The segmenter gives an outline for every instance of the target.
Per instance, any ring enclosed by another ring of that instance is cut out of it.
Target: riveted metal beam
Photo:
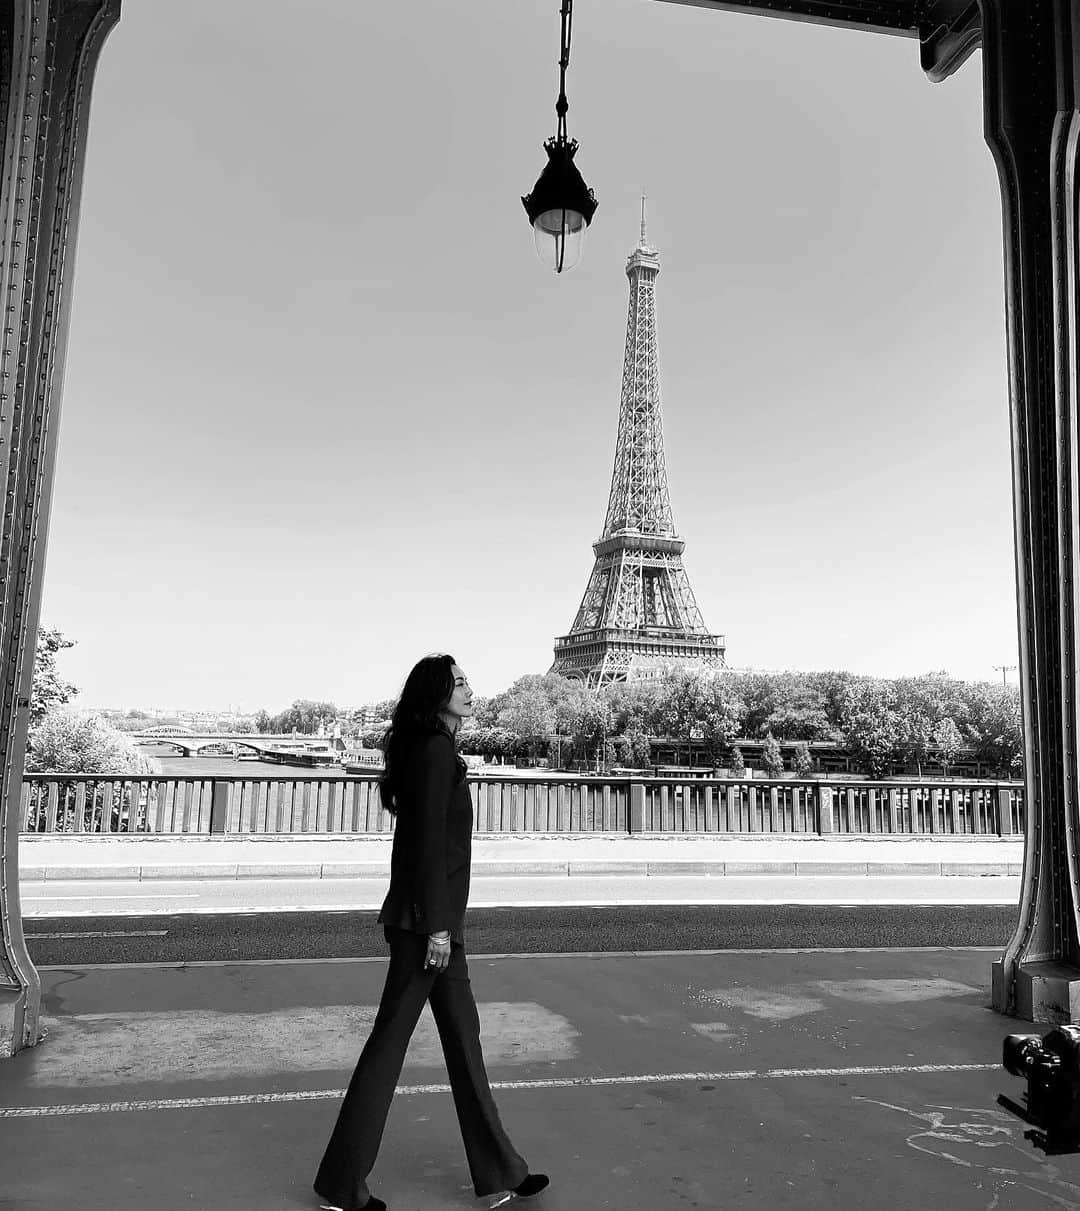
[[[23,939],[18,883],[18,836],[21,824],[21,789],[31,686],[56,451],[74,257],[91,85],[101,44],[119,16],[119,0],[0,0],[0,144],[3,156],[0,183],[0,1058],[37,1043],[40,984]]]
[[[1080,0],[924,0],[907,10],[901,5],[851,5],[844,10],[812,0],[793,0],[798,13],[765,4],[771,15],[918,34],[924,71],[935,82],[955,71],[977,45],[982,47],[985,136],[998,169],[1003,211],[1021,692],[1025,734],[1026,836],[1024,872],[1017,930],[993,971],[993,1003],[1000,1011],[1046,1022],[1080,1022],[1080,690],[1077,681],[1080,611],[1077,577],[1080,566],[1080,365]],[[672,0],[760,13],[764,6],[731,0]]]
[[[920,40],[920,56],[923,69],[932,81],[939,82],[958,69],[979,44],[981,28],[980,0],[792,0],[664,0],[669,3],[773,17],[916,38]]]
[[[913,37],[919,36],[919,3],[915,0],[663,0],[665,2],[723,11],[735,11],[819,24],[864,29],[874,32]]]
[[[957,70],[980,44],[982,26],[979,0],[929,0],[920,5],[919,20],[920,55],[922,67],[931,81],[940,82]]]

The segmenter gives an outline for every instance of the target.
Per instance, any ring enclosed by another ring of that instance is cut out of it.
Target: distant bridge
[[[338,751],[333,748],[331,738],[284,734],[220,733],[197,732],[175,725],[166,725],[130,734],[133,741],[138,745],[164,744],[174,748],[185,757],[194,756],[209,748],[224,746],[246,750],[268,760],[281,762],[284,757],[297,759],[297,763],[315,763],[311,759],[324,756],[330,760],[335,759]]]

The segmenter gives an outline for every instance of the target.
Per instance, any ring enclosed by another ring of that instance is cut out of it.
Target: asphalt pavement
[[[1004,948],[1016,921],[1015,905],[625,905],[611,906],[469,908],[466,925],[467,947],[472,955],[642,952],[771,948],[881,948],[943,946]],[[324,913],[312,912],[69,917],[33,919],[24,925],[31,956],[37,965],[146,964],[188,965],[242,961],[339,960],[385,956],[386,946],[374,911]]]
[[[1080,1155],[1045,1157],[1024,1137],[1026,1126],[995,1103],[999,1091],[1017,1097],[1021,1083],[1000,1069],[1001,1036],[1021,1025],[988,1009],[991,951],[953,949],[766,951],[483,957],[470,958],[488,1066],[505,1125],[532,1167],[550,1173],[553,1185],[525,1207],[551,1211],[711,1208],[973,1211],[1080,1210]],[[54,967],[43,972],[47,1040],[3,1063],[0,1102],[4,1146],[0,1198],[5,1211],[78,1207],[82,1211],[316,1209],[310,1182],[379,995],[386,963],[363,959],[159,967]],[[493,1205],[472,1195],[435,1031],[425,1011],[409,1053],[371,1184],[393,1211],[435,1211]]]

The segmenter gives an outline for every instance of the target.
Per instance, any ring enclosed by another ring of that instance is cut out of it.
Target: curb
[[[1022,863],[992,862],[799,862],[691,861],[625,862],[601,861],[569,862],[532,862],[474,863],[471,879],[518,877],[724,877],[728,876],[845,877],[902,876],[915,877],[1019,877],[1022,873]],[[75,881],[243,880],[248,879],[388,879],[389,864],[330,862],[326,863],[246,863],[24,867],[20,871],[20,883]]]

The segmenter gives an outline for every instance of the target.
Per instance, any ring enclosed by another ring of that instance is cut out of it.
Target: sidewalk
[[[830,837],[752,834],[632,835],[486,835],[473,838],[472,880],[513,877],[630,876],[634,877],[779,875],[791,877],[838,876],[1019,876],[1022,872],[1024,839],[975,837]],[[20,882],[123,880],[335,879],[384,877],[389,875],[391,837],[387,835],[336,837],[309,835],[229,837],[148,836],[118,837],[48,835],[20,837]]]

